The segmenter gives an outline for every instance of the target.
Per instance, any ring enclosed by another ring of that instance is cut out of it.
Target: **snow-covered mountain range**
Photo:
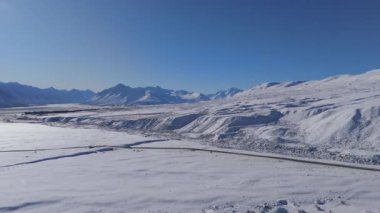
[[[140,105],[163,104],[181,103],[188,102],[196,102],[204,100],[208,97],[200,93],[193,92],[189,92],[181,90],[178,91],[166,89],[159,87],[140,87],[134,88],[121,84],[119,84],[114,87],[104,90],[98,93],[93,97],[91,102],[94,104],[105,105]]]
[[[220,91],[214,94],[207,95],[197,92],[192,92],[181,90],[174,90],[166,89],[159,87],[139,87],[135,88],[127,86],[122,84],[119,84],[114,87],[104,90],[98,93],[92,98],[91,103],[99,105],[143,105],[164,104],[187,103],[193,103],[203,101],[222,99],[231,97],[242,91],[238,89],[234,88],[224,91]]]
[[[95,105],[143,105],[166,104],[193,103],[202,101],[215,100],[229,98],[242,91],[238,89],[234,88],[224,91],[218,91],[217,93],[207,95],[197,92],[191,92],[183,90],[172,90],[159,87],[138,87],[134,88],[121,84],[119,84],[114,87],[95,93],[89,90],[84,91],[75,89],[71,90],[59,90],[54,88],[42,89],[36,87],[14,83],[0,83],[0,107],[14,107],[34,105],[56,104],[75,103],[83,103]]]
[[[0,107],[12,107],[34,105],[54,104],[73,103],[83,103],[89,101],[94,94],[92,91],[88,90],[85,91],[73,89],[74,90],[60,90],[53,88],[42,89],[35,87],[24,85],[17,83],[0,83]]]

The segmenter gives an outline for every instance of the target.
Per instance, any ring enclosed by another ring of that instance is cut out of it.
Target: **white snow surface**
[[[210,153],[172,150],[130,150],[126,149],[102,150],[95,152],[92,148],[67,150],[8,153],[0,152],[0,212],[209,212],[299,212],[318,212],[322,209],[326,212],[356,213],[361,212],[380,212],[379,173],[298,163],[278,160]],[[157,138],[96,129],[66,128],[51,127],[37,124],[9,123],[0,123],[0,151],[15,149],[27,149],[98,145],[103,144],[114,145],[129,144],[157,139]],[[148,142],[139,146],[164,146],[205,147],[199,144],[182,140]]]

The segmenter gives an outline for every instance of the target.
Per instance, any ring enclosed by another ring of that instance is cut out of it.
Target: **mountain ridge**
[[[60,90],[50,87],[45,89],[41,89],[37,87],[22,84],[15,82],[10,82],[6,83],[0,82],[0,107],[16,107],[34,105],[56,104],[75,103],[84,103],[88,101],[95,93],[90,90],[79,90],[75,89],[69,90]]]
[[[242,91],[242,90],[236,88],[232,88],[228,90],[223,90],[213,94],[205,94],[197,92],[191,92],[184,90],[179,90],[165,89],[158,86],[154,87],[149,86],[147,87],[132,87],[122,84],[117,84],[116,86],[106,89],[98,93],[91,99],[90,103],[97,105],[142,105],[163,104],[192,103],[213,100],[228,98],[233,96]]]

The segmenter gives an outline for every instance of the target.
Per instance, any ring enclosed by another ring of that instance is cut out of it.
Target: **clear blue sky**
[[[332,75],[346,73],[358,73],[380,67],[380,1],[348,0],[195,0],[0,0],[0,81],[16,81],[42,87],[54,86],[58,88],[89,88],[97,91],[121,82],[133,86],[153,86],[157,85],[167,88],[210,92],[231,87],[247,88],[255,84],[270,81],[280,81],[318,79]]]

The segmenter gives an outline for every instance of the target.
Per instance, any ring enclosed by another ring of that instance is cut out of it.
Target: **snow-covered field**
[[[380,173],[275,160],[214,153],[171,150],[135,150],[127,149],[84,148],[48,151],[0,153],[0,212],[244,212],[320,212],[380,212]],[[63,128],[53,127],[37,124],[9,123],[0,123],[0,151],[20,149],[59,148],[73,146],[116,145],[133,144],[139,142],[139,146],[163,146],[204,147],[206,146],[184,140],[166,140],[118,132],[107,131],[99,129]]]
[[[297,157],[318,158],[319,162],[344,161],[363,167],[358,164],[373,164],[371,168],[380,169],[380,70],[357,75],[338,76],[316,81],[276,83],[262,84],[225,99],[196,103],[144,106],[51,105],[0,109],[0,212],[208,212],[320,212],[380,212],[380,172],[289,161],[284,159]],[[230,154],[217,152],[226,148],[235,148],[232,152],[269,156],[283,155],[282,160]],[[146,149],[150,147],[186,147],[194,150],[162,149]],[[215,149],[211,152],[193,151],[200,148]]]

